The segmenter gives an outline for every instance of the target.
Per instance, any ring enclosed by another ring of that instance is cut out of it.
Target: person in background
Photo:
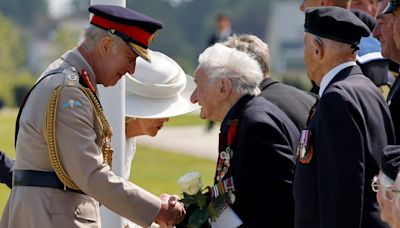
[[[225,41],[228,37],[232,35],[232,25],[231,20],[228,15],[221,13],[216,16],[215,23],[215,30],[213,34],[208,38],[207,47],[211,46],[216,43]],[[211,131],[215,123],[211,120],[207,120],[207,131]]]
[[[392,198],[392,212],[393,224],[392,228],[400,228],[400,173],[398,173],[393,187],[389,189],[390,191],[390,195]]]
[[[381,215],[382,220],[388,223],[392,228],[394,225],[394,215],[393,213],[395,209],[395,195],[399,192],[396,187],[394,183],[398,174],[400,170],[400,147],[396,145],[395,146],[391,145],[384,148],[382,158],[382,165],[379,174],[373,179],[372,184],[372,188],[376,193],[377,200],[379,204],[381,211]]]
[[[228,204],[243,223],[241,227],[277,227],[286,228],[293,227],[293,211],[294,205],[292,191],[292,184],[294,161],[294,153],[299,135],[298,129],[285,113],[276,106],[262,97],[256,95],[260,94],[259,85],[263,77],[259,63],[250,55],[242,51],[217,43],[204,51],[199,57],[199,64],[194,77],[196,88],[191,97],[191,102],[201,105],[200,118],[222,122],[219,140],[219,153],[214,183],[225,186],[225,184],[232,183],[234,190],[235,199]]]
[[[10,188],[12,187],[12,176],[13,162],[4,152],[0,151],[0,183],[4,183],[5,184]]]
[[[363,72],[363,74],[373,81],[373,82],[381,91],[385,99],[387,99],[390,89],[394,82],[394,77],[391,73],[389,69],[390,61],[382,56],[381,52],[382,52],[380,41],[371,34],[370,36],[366,37],[362,37],[358,46],[359,50],[357,52],[357,63],[360,67]],[[352,9],[351,11],[361,20],[366,24],[370,31],[373,31],[377,23],[375,18],[362,11]]]
[[[394,17],[394,13],[396,9],[400,6],[400,1],[390,1],[390,5],[388,0],[378,1],[378,11],[377,16],[378,20],[378,24],[374,30],[374,35],[381,41],[382,51],[383,56],[392,60],[397,63],[400,63],[400,49],[396,41],[394,33],[394,25],[393,21],[397,21],[400,19]],[[400,80],[398,75],[390,91],[387,100],[391,114],[396,135],[396,143],[399,144],[400,142]],[[397,69],[394,69],[397,75],[399,71],[397,64]]]
[[[259,64],[263,73],[263,79],[260,84],[261,96],[277,106],[290,118],[300,131],[305,127],[306,121],[310,110],[316,100],[316,96],[293,87],[282,83],[275,80],[270,77],[270,58],[268,45],[254,35],[242,34],[244,35],[234,35],[228,38],[223,44],[228,47],[237,49],[237,50],[245,52],[249,54],[255,58]]]
[[[377,10],[377,1],[375,0],[351,0],[351,3],[350,8],[352,9],[356,9],[365,12],[372,17],[375,17]]]
[[[300,6],[300,10],[303,12],[305,12],[306,8],[310,7],[329,6],[335,6],[347,9],[351,9],[350,8],[352,1],[353,0],[303,0],[302,4]]]
[[[106,87],[115,85],[126,73],[134,74],[137,56],[150,62],[150,57],[147,50],[158,30],[164,27],[160,21],[124,7],[108,5],[93,5],[88,9],[93,15],[83,41],[77,47],[67,52],[48,67],[28,94],[27,98],[21,107],[17,118],[16,135],[16,153],[13,174],[13,188],[0,223],[0,228],[39,227],[43,228],[58,227],[101,227],[100,204],[142,226],[148,226],[154,221],[164,226],[171,227],[183,219],[185,211],[177,196],[163,195],[157,197],[144,189],[116,175],[111,169],[112,160],[111,129],[103,112],[98,96],[97,83]]]
[[[394,39],[393,28],[392,17],[393,19],[393,11],[385,11],[385,8],[389,5],[389,0],[377,0],[377,12],[375,16],[377,22],[375,27],[373,30],[373,36],[380,41],[381,48],[381,52],[382,56],[393,61],[397,63],[397,67],[393,70],[397,79],[397,76],[399,69],[398,63],[400,63],[400,49],[396,47],[396,44]],[[395,85],[393,85],[394,90]]]
[[[373,81],[376,86],[381,90],[382,95],[386,98],[392,85],[394,81],[393,76],[389,72],[389,61],[383,58],[380,52],[381,51],[379,41],[375,39],[371,34],[369,37],[362,37],[359,45],[358,46],[359,50],[357,53],[357,64],[362,68],[363,74]],[[300,5],[300,10],[304,12],[305,9],[309,7],[332,6],[340,7],[346,9],[351,9],[351,5],[352,1],[348,0],[331,0],[313,1],[305,0],[301,6]],[[365,12],[358,10],[353,9],[353,12],[366,24],[370,26],[370,30],[372,30],[376,22],[375,23],[374,19]],[[319,88],[312,82],[313,86],[311,92],[318,93]]]
[[[225,41],[228,37],[232,35],[232,29],[231,20],[228,15],[224,14],[221,13],[216,16],[215,25],[215,31],[209,38],[207,43],[208,45],[206,46],[211,46],[216,43]]]
[[[399,141],[396,141],[397,145],[390,145],[385,148],[383,152],[387,155],[386,161],[384,160],[382,165],[381,172],[377,179],[377,184],[378,190],[377,197],[383,211],[382,218],[389,222],[394,228],[400,228],[400,178],[398,173],[399,169],[400,153]],[[389,3],[385,2],[381,3],[382,8],[384,8],[380,15],[382,23],[378,24],[382,27],[376,27],[376,34],[383,40],[382,45],[388,45],[388,50],[387,54],[390,58],[398,63],[400,59],[400,54],[397,53],[400,48],[399,28],[400,24],[400,1],[392,0]],[[400,105],[399,80],[397,77],[395,84],[388,97],[388,102],[392,115],[394,126],[396,130],[396,139],[399,138],[398,130],[399,122],[398,112]],[[390,216],[390,207],[392,209],[392,213]],[[395,44],[393,48],[393,40]],[[379,7],[380,2],[378,2]]]
[[[318,100],[310,112],[306,127],[302,132],[297,151],[297,161],[295,169],[294,186],[295,210],[295,228],[315,228],[319,227],[330,228],[351,228],[355,227],[366,228],[389,227],[380,218],[380,212],[375,194],[371,188],[371,181],[379,172],[384,147],[395,142],[395,138],[389,110],[383,97],[372,81],[365,77],[356,62],[356,50],[361,38],[370,36],[370,30],[358,17],[349,10],[338,7],[317,7],[306,10],[304,29],[304,58],[308,76],[312,80],[320,87]]]
[[[125,81],[125,124],[126,146],[124,161],[124,167],[122,171],[122,178],[129,179],[132,163],[136,149],[136,144],[135,140],[137,136],[147,135],[152,137],[156,136],[158,132],[169,119],[169,118],[189,113],[199,109],[200,106],[190,103],[190,96],[195,87],[193,77],[186,75],[182,68],[172,59],[163,53],[149,50],[149,55],[152,61],[151,63],[140,59],[137,60],[135,74],[126,76]],[[126,219],[124,220],[126,227],[137,227],[133,223]]]

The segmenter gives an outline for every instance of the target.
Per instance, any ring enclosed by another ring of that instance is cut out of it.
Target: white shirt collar
[[[326,74],[324,76],[321,81],[320,86],[319,93],[319,97],[321,98],[326,88],[332,79],[342,70],[348,67],[356,65],[356,62],[354,61],[350,61],[338,65],[332,69]]]

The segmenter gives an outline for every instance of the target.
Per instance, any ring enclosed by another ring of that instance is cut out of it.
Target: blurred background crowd
[[[160,39],[155,39],[152,49],[163,52],[178,62],[188,74],[193,74],[197,63],[197,56],[208,46],[210,37],[215,29],[215,22],[218,15],[226,15],[231,19],[232,30],[236,33],[251,33],[263,39],[269,45],[271,57],[272,76],[279,80],[305,90],[309,89],[311,85],[305,74],[303,58],[303,47],[302,43],[304,14],[298,9],[303,1],[295,0],[250,0],[246,1],[230,0],[221,0],[217,1],[209,0],[126,0],[127,8],[136,9],[148,15],[155,15],[162,21],[166,22],[164,29],[159,32]],[[13,107],[18,107],[25,95],[36,79],[49,63],[67,50],[73,48],[81,38],[89,17],[87,9],[89,5],[89,0],[37,0],[33,1],[19,0],[1,0],[0,5],[0,67],[0,108]]]

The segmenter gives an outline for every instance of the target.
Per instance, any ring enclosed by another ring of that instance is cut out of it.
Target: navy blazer
[[[381,151],[386,145],[394,143],[394,132],[388,108],[380,92],[372,82],[363,75],[359,66],[352,66],[344,69],[335,76],[326,89],[309,124],[312,135],[310,144],[314,151],[311,160],[308,164],[297,162],[294,181],[295,213],[295,228],[377,228],[390,227],[380,219],[380,211],[376,199],[376,195],[371,188],[371,182],[374,176],[378,174],[381,160]]]
[[[10,188],[12,187],[12,176],[13,160],[6,156],[6,154],[1,151],[0,152],[0,183],[4,183],[5,184]]]
[[[314,94],[308,93],[296,88],[274,80],[271,78],[266,78],[261,82],[260,87],[261,91],[260,95],[278,107],[290,118],[300,131],[304,128],[307,120],[308,114],[311,108],[314,104],[316,100],[317,96]]]
[[[230,111],[231,115],[226,117],[224,122],[234,119],[238,119],[238,124],[237,133],[232,145],[233,155],[232,161],[225,178],[232,176],[234,180],[236,200],[232,206],[232,208],[243,221],[242,227],[293,228],[294,204],[292,192],[292,184],[295,160],[294,153],[299,135],[298,130],[291,120],[276,106],[262,97],[254,97],[246,95],[241,98],[234,107],[234,112]],[[226,147],[226,137],[220,135],[220,152]]]

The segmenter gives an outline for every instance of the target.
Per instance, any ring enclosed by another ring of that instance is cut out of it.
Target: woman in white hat
[[[152,62],[150,63],[137,58],[135,74],[126,77],[125,107],[126,123],[126,136],[129,142],[127,145],[132,144],[133,137],[143,135],[155,136],[157,133],[169,119],[171,117],[189,113],[199,108],[199,106],[195,105],[190,102],[190,96],[194,89],[195,85],[192,77],[185,74],[182,68],[173,60],[162,53],[153,51],[149,51]],[[124,171],[126,171],[128,176],[123,177],[129,178],[130,165],[134,155],[134,148],[130,147],[128,151],[125,162],[126,167]]]
[[[190,96],[194,89],[195,85],[192,77],[185,74],[182,68],[173,60],[162,53],[148,50],[151,58],[151,63],[137,59],[135,72],[132,76],[128,75],[125,80],[126,85],[125,96],[125,119],[126,147],[123,172],[122,177],[129,179],[131,163],[135,153],[136,148],[135,137],[142,135],[156,136],[158,132],[169,119],[171,117],[186,114],[194,111],[200,107],[190,102]],[[126,227],[135,227],[129,222]]]

